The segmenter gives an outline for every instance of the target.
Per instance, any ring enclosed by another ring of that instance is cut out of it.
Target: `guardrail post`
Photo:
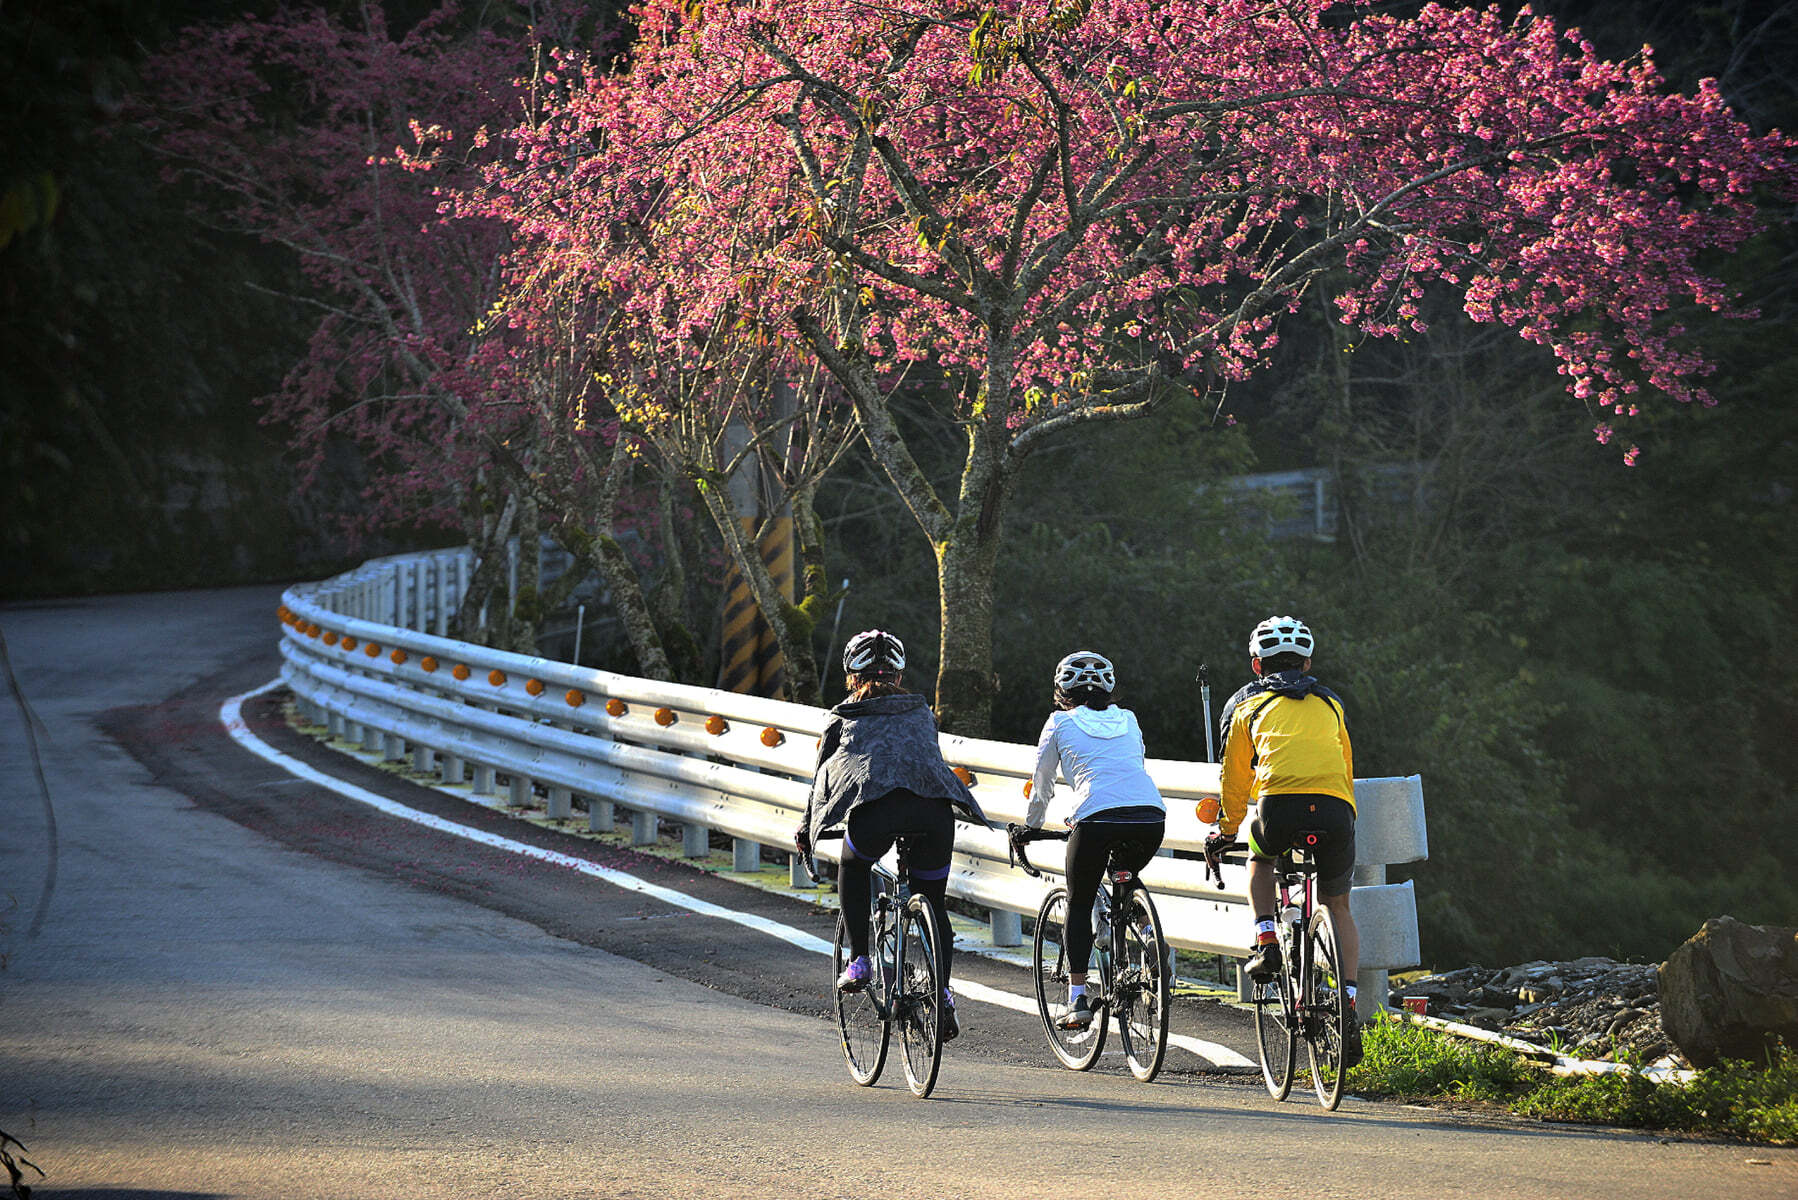
[[[572,816],[572,792],[568,788],[552,786],[548,789],[547,816],[553,820],[566,820]]]
[[[459,787],[465,780],[465,762],[460,756],[452,754],[443,754],[441,758],[441,771],[443,783]]]
[[[371,725],[366,725],[362,728],[364,733],[362,744],[364,750],[378,753],[384,751],[385,741],[385,733]]]
[[[328,733],[331,739],[343,739],[346,735],[346,723],[341,714],[334,712],[328,712],[326,725]]]
[[[654,844],[658,839],[658,820],[656,814],[640,810],[632,810],[630,819],[631,829],[631,845],[636,846]]]
[[[383,756],[386,761],[403,761],[407,756],[407,745],[404,739],[396,734],[387,734],[384,739],[383,748]]]
[[[796,852],[788,855],[790,867],[790,878],[789,885],[796,889],[810,889],[821,886],[808,875],[802,859]]]
[[[1356,1009],[1364,1017],[1370,1018],[1389,1009],[1389,974],[1388,970],[1360,967],[1356,979],[1357,986]],[[1351,886],[1376,886],[1387,883],[1386,867],[1381,863],[1354,867]]]
[[[732,870],[736,872],[753,872],[760,869],[762,845],[758,842],[743,838],[734,838],[733,843],[733,859]]]
[[[533,798],[533,782],[527,777],[515,773],[509,777],[508,803],[510,807],[524,808],[529,806]]]
[[[709,830],[707,826],[694,822],[688,822],[682,828],[683,855],[690,858],[704,858],[709,852]]]
[[[420,774],[431,773],[434,769],[435,752],[431,748],[421,744],[415,744],[412,749],[413,769]]]
[[[475,764],[473,770],[473,783],[472,792],[476,795],[491,795],[494,790],[495,773],[493,767],[483,764]]]
[[[1021,914],[1006,910],[993,909],[990,913],[989,922],[991,939],[994,945],[1000,947],[1016,947],[1022,944]]]
[[[614,829],[616,821],[613,801],[594,798],[588,800],[589,832],[609,833]]]
[[[1244,963],[1238,962],[1235,967],[1236,975],[1237,998],[1240,1003],[1252,1003],[1254,999],[1253,983],[1244,969]]]

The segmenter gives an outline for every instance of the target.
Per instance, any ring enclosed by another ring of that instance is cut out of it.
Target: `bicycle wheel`
[[[1297,1058],[1297,1014],[1295,1008],[1291,971],[1290,956],[1271,979],[1251,982],[1255,1007],[1255,1024],[1262,1075],[1269,1094],[1276,1100],[1284,1100],[1290,1092]]]
[[[838,916],[833,955],[833,991],[842,1045],[850,1074],[861,1086],[871,1086],[880,1076],[888,1052],[890,1029],[882,996],[883,991],[877,966],[877,977],[859,992],[845,992],[834,988],[834,982],[852,957],[845,922]]]
[[[902,932],[899,961],[899,974],[892,1014],[899,1026],[904,1067],[912,1093],[920,1098],[928,1096],[934,1088],[940,1064],[944,982],[935,915],[923,897],[913,897],[899,914]]]
[[[1312,916],[1308,934],[1311,949],[1306,994],[1301,1001],[1305,1016],[1304,1026],[1314,1091],[1320,1104],[1328,1110],[1333,1110],[1339,1105],[1346,1071],[1343,1047],[1347,997],[1340,969],[1340,948],[1329,909],[1320,908]]]
[[[1107,1022],[1100,1013],[1085,1030],[1062,1030],[1055,1022],[1064,1010],[1068,984],[1068,971],[1064,934],[1067,912],[1067,891],[1061,887],[1049,892],[1038,910],[1033,945],[1033,960],[1037,1007],[1050,1047],[1064,1066],[1074,1070],[1084,1070],[1091,1067],[1103,1049]]]
[[[1124,905],[1123,956],[1116,966],[1112,994],[1121,1042],[1132,1073],[1139,1081],[1150,1082],[1156,1077],[1164,1061],[1168,1030],[1171,981],[1168,971],[1168,947],[1158,913],[1146,889],[1133,886]]]

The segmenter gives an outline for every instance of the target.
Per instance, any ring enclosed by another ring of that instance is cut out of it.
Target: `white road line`
[[[227,734],[243,748],[293,775],[387,814],[446,834],[569,869],[692,912],[735,923],[807,951],[827,956],[833,954],[833,944],[812,934],[757,915],[736,911],[577,857],[537,847],[420,812],[358,786],[342,781],[270,746],[250,731],[241,714],[242,702],[281,686],[281,680],[272,680],[261,687],[226,700],[218,712]],[[960,978],[954,982],[955,995],[1032,1015],[1037,1012],[1035,1000]],[[1252,1062],[1226,1046],[1182,1035],[1170,1035],[1169,1044],[1189,1051],[1219,1066],[1254,1066]]]

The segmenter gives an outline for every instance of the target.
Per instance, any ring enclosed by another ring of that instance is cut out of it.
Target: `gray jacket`
[[[991,827],[976,800],[942,757],[935,716],[921,695],[899,693],[836,705],[823,733],[804,826],[814,844],[823,832],[844,827],[851,809],[899,790],[946,800],[963,819]]]

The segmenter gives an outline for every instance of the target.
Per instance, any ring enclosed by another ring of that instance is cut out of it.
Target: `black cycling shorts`
[[[1256,859],[1269,862],[1291,847],[1299,830],[1320,830],[1326,835],[1315,855],[1318,866],[1319,891],[1322,896],[1340,896],[1350,891],[1356,858],[1355,811],[1349,803],[1338,797],[1321,794],[1292,793],[1263,796],[1247,828],[1251,852]]]
[[[847,849],[856,858],[871,863],[886,855],[901,834],[911,837],[908,867],[913,882],[946,879],[949,874],[954,844],[954,814],[947,800],[934,797],[921,797],[901,788],[851,809],[846,823],[845,840]]]

